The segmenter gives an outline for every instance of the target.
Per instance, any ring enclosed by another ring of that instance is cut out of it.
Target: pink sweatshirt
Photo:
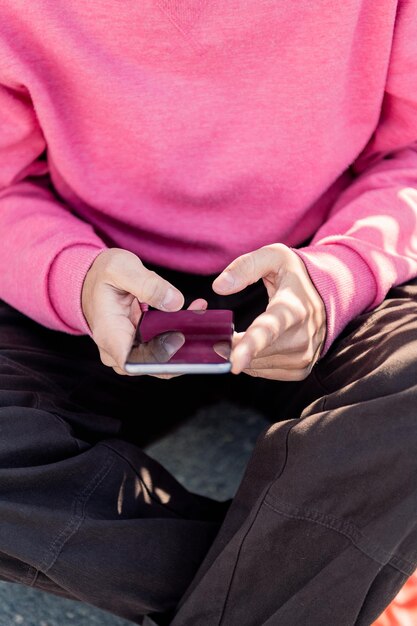
[[[416,0],[329,0],[289,2],[274,0],[123,0],[41,0],[0,0],[0,298],[47,327],[75,334],[90,333],[79,304],[83,280],[96,255],[107,246],[131,250],[144,261],[188,272],[210,274],[219,272],[239,254],[279,241],[297,250],[326,305],[328,329],[325,350],[353,317],[380,304],[390,287],[417,276],[417,6]]]

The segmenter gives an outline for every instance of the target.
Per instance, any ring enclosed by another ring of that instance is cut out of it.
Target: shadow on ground
[[[246,411],[231,404],[224,403],[215,405],[199,412],[175,431],[149,446],[146,451],[160,462],[170,471],[189,489],[208,496],[222,500],[233,496],[241,479],[246,465],[259,433],[268,424],[262,416],[252,411]],[[0,583],[0,626],[132,626],[131,622],[126,621],[88,605],[63,599],[19,585]]]

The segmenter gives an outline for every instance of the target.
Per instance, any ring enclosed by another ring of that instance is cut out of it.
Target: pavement
[[[190,419],[180,425],[175,431],[156,441],[146,448],[147,453],[159,461],[181,482],[190,490],[222,500],[232,497],[236,491],[257,438],[267,423],[264,417],[252,410],[246,410],[229,403],[218,403],[198,412]],[[131,626],[133,624],[89,605],[56,597],[24,586],[0,582],[0,626]]]

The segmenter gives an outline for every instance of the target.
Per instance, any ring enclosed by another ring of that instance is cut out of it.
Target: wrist
[[[48,278],[48,290],[51,303],[56,313],[65,327],[65,331],[74,334],[90,334],[90,330],[85,318],[81,301],[84,282],[87,274],[95,259],[104,250],[98,246],[87,244],[75,244],[64,249],[55,258],[51,266]]]

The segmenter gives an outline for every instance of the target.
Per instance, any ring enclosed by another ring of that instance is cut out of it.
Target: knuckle
[[[109,366],[113,366],[117,363],[118,359],[114,355],[114,347],[110,346],[102,330],[100,332],[94,335],[93,338],[98,348],[101,360],[105,365]]]
[[[256,264],[255,260],[255,256],[251,254],[249,254],[245,256],[246,262],[246,268],[245,272],[250,276],[252,280],[258,279],[257,272]]]
[[[312,347],[310,343],[306,351],[304,352],[299,361],[299,365],[302,370],[307,369],[312,367],[313,361],[315,354],[314,349],[313,351]]]
[[[148,271],[144,276],[142,280],[141,289],[142,294],[145,299],[154,302],[162,297],[162,292],[161,285],[158,279],[158,275],[153,271]]]
[[[108,352],[107,341],[107,337],[108,333],[106,333],[105,329],[101,327],[96,329],[93,332],[93,339],[94,341],[97,345],[100,351],[102,350],[106,352]]]
[[[293,373],[293,380],[296,381],[301,381],[305,380],[308,376],[310,372],[310,368],[303,368],[305,369],[298,370]]]
[[[299,359],[299,367],[303,370],[304,370],[309,367],[311,360],[305,355]]]
[[[92,337],[99,349],[104,349],[104,343],[103,339],[104,339],[103,333],[101,330],[95,329],[94,328],[92,335]]]
[[[300,352],[307,357],[310,351],[311,344],[311,340],[310,336],[306,333],[303,332],[302,336],[298,337],[298,340],[297,345]]]
[[[255,262],[253,254],[249,253],[242,255],[239,259],[239,263],[232,264],[231,268],[238,276],[247,277],[251,279],[255,276]]]
[[[247,374],[253,377],[257,378],[261,376],[260,371],[254,368],[247,368],[243,371]]]
[[[276,338],[277,334],[277,331],[273,328],[271,326],[267,326],[264,330],[265,338],[265,343],[267,346],[271,346],[274,342]]]
[[[107,251],[107,256],[103,258],[104,265],[103,270],[103,275],[106,281],[111,283],[116,282],[121,276],[131,272],[134,267],[135,272],[142,264],[138,257],[133,253],[127,250],[116,248],[114,248]]]
[[[294,309],[294,319],[297,325],[304,325],[308,320],[309,316],[307,311],[304,307],[300,306]]]
[[[275,242],[277,243],[269,244],[262,246],[261,250],[271,251],[276,255],[287,254],[291,253],[291,252],[290,248],[286,245],[280,242]]]
[[[103,262],[104,264],[103,269],[103,273],[105,278],[112,278],[117,276],[119,268],[120,262],[120,255],[114,250],[112,250],[107,253],[106,257],[103,256]]]
[[[280,327],[278,322],[272,315],[267,317],[265,313],[261,322],[260,318],[246,333],[247,341],[253,342],[253,346],[256,351],[260,343],[266,346],[270,346],[278,336]]]
[[[316,352],[313,347],[311,343],[311,341],[308,349],[306,353],[306,356],[307,362],[305,366],[306,367],[312,366],[315,356],[316,356]]]
[[[100,352],[100,358],[102,363],[107,366],[112,367],[113,367],[114,363],[114,361],[110,355],[101,351]]]

